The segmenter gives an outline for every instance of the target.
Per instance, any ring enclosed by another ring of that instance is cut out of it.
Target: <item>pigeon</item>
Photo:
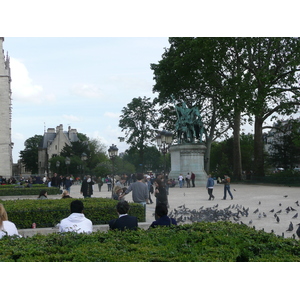
[[[283,197],[287,198],[288,196],[289,195],[284,195]]]
[[[281,211],[283,210],[280,210],[276,212],[276,214],[279,213],[283,212]]]
[[[298,207],[299,205],[299,204],[298,200],[295,202]]]
[[[236,189],[232,189],[235,191],[236,191]]]
[[[254,222],[251,220],[250,219],[249,224],[252,224]],[[299,223],[299,225],[300,225],[300,224]],[[300,228],[300,227],[299,226],[299,228]]]
[[[260,220],[261,216],[261,213],[259,213],[258,217]]]
[[[298,213],[296,213],[292,218],[294,219],[298,217]]]
[[[277,215],[276,220],[278,224],[280,221],[280,219]]]
[[[297,236],[300,238],[300,222],[298,225],[297,223],[298,229],[296,231]]]
[[[294,227],[293,229],[293,224],[291,221],[288,228],[286,231],[293,231]]]
[[[252,213],[256,213],[255,214],[260,210],[258,208]]]
[[[273,208],[272,210],[269,211],[272,212],[273,214],[274,210]]]
[[[281,206],[281,203],[279,203],[279,206]]]
[[[290,207],[291,212],[292,211],[296,211],[297,210],[292,207]]]
[[[260,200],[258,204],[261,205],[261,201]]]
[[[263,211],[263,217],[267,217],[267,216]]]

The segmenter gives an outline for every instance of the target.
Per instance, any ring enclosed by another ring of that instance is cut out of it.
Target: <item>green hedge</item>
[[[241,261],[250,262],[300,262],[300,245],[299,240],[279,237],[273,234],[255,230],[245,225],[235,224],[228,222],[206,223],[202,222],[188,225],[182,225],[170,228],[164,227],[148,230],[128,231],[122,232],[118,231],[98,232],[90,234],[62,233],[55,233],[47,235],[38,235],[28,238],[19,238],[5,237],[0,240],[0,261],[41,262],[61,262],[66,261],[83,262],[237,262]]]
[[[34,184],[32,187],[28,188],[20,186],[13,187],[9,186],[1,186],[0,191],[0,196],[11,196],[36,195],[38,196],[41,190],[46,190],[49,196],[50,195],[55,195],[60,194],[60,189],[55,187],[44,187],[46,186],[36,187]]]
[[[7,212],[9,220],[13,222],[18,229],[31,228],[33,223],[36,223],[36,228],[54,227],[62,219],[67,217],[70,213],[70,203],[76,198],[70,198],[66,199],[54,199],[40,200],[36,199],[28,200],[18,200],[0,201],[4,206]],[[87,218],[91,220],[94,225],[103,224],[107,224],[112,219],[117,218],[116,207],[117,201],[111,199],[95,198],[84,199],[80,199],[84,205],[84,213]],[[134,203],[130,203],[130,215],[133,215],[137,217],[139,222],[145,222],[145,210],[143,206]]]

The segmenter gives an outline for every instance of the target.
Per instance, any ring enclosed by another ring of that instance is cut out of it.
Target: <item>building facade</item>
[[[77,134],[77,130],[73,129],[69,126],[67,131],[63,131],[63,125],[61,124],[55,128],[57,129],[52,128],[48,128],[44,134],[43,139],[40,146],[38,150],[38,172],[40,175],[45,174],[49,174],[48,161],[55,156],[59,156],[61,152],[66,145],[71,145],[71,142],[75,142],[79,140]]]
[[[12,163],[13,165],[12,152],[13,144],[11,140],[11,125],[12,117],[11,84],[10,61],[7,54],[5,57],[3,47],[4,38],[0,36],[0,175],[9,179],[12,175]]]

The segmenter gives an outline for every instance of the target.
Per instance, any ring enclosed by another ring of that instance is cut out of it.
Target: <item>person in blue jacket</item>
[[[209,174],[208,176],[207,185],[206,183],[206,188],[208,192],[209,198],[208,200],[212,200],[210,199],[213,198],[213,201],[215,197],[213,195],[214,181],[212,177],[211,178],[211,174]]]

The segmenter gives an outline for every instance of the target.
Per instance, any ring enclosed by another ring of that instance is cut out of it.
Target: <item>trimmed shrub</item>
[[[34,187],[26,188],[20,185],[17,185],[13,187],[9,185],[6,186],[1,186],[0,191],[0,196],[15,196],[32,195],[36,195],[38,196],[41,190],[46,190],[49,196],[50,195],[55,195],[60,194],[60,189],[55,187],[49,187],[51,188],[45,187],[43,184],[40,188],[35,185],[32,186]]]
[[[0,201],[4,205],[9,217],[9,220],[13,222],[19,229],[30,228],[32,227],[32,223],[36,223],[37,228],[53,227],[63,219],[70,215],[70,203],[76,198],[68,198],[66,199],[48,199],[42,200],[38,199],[20,200]],[[84,213],[87,218],[91,220],[94,225],[106,224],[111,220],[118,217],[116,210],[117,201],[111,199],[95,198],[84,199],[80,199],[84,205]],[[139,222],[145,222],[145,210],[143,206],[134,203],[130,203],[130,215],[136,216]]]
[[[84,262],[241,262],[275,262],[279,261],[286,262],[293,262],[300,261],[300,241],[290,238],[284,239],[273,234],[255,230],[245,225],[235,224],[228,222],[207,223],[202,222],[192,224],[170,227],[162,227],[149,230],[121,231],[96,232],[91,234],[63,233],[55,233],[44,236],[36,235],[30,238],[21,238],[5,237],[0,240],[0,261],[47,262],[61,262],[65,261]]]

